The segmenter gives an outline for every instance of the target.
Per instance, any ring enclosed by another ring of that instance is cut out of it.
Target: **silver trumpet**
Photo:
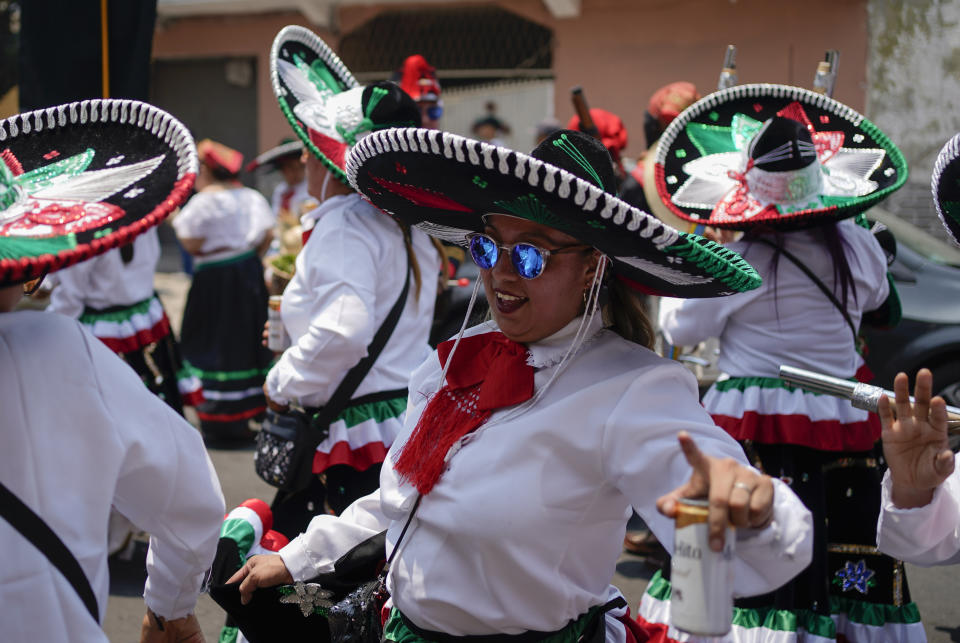
[[[778,368],[780,379],[812,392],[830,395],[850,400],[853,407],[876,413],[881,396],[885,395],[889,398],[894,415],[896,415],[895,398],[894,392],[872,385],[842,379],[803,369],[782,365]],[[960,433],[960,407],[946,406],[948,417],[948,433]],[[916,402],[911,395],[910,400],[911,404]]]

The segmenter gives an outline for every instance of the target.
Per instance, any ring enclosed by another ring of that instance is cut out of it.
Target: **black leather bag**
[[[329,426],[346,407],[355,391],[373,365],[395,328],[406,301],[409,289],[410,257],[408,253],[407,260],[407,279],[398,298],[367,348],[367,355],[348,372],[326,405],[313,416],[301,410],[292,408],[283,413],[268,409],[260,431],[256,437],[255,470],[259,477],[269,484],[289,493],[305,488],[309,483],[312,473],[313,454],[318,446],[328,436]]]
[[[326,436],[326,430],[317,428],[308,414],[297,409],[292,409],[285,413],[281,413],[268,409],[256,439],[256,449],[254,457],[254,464],[257,475],[266,482],[284,491],[294,491],[306,487],[312,474],[313,455],[317,446]]]

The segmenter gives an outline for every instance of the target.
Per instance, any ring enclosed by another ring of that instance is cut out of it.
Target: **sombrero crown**
[[[942,223],[957,244],[960,244],[960,134],[956,134],[946,143],[938,155],[932,176],[931,185],[935,206]]]
[[[131,241],[134,237],[159,222],[188,197],[197,173],[197,156],[193,140],[185,126],[164,111],[139,101],[106,99],[82,101],[21,114],[0,121],[0,286],[33,279]]]
[[[737,86],[710,94],[683,111],[668,127],[659,141],[654,170],[658,194],[665,204],[682,219],[711,226],[741,230],[761,225],[787,229],[800,228],[853,216],[869,208],[903,185],[907,177],[906,162],[897,147],[872,123],[852,109],[822,94],[784,85],[758,84]]]
[[[278,33],[274,40],[271,52],[271,73],[272,85],[283,113],[306,148],[344,183],[348,183],[344,171],[347,152],[361,138],[371,131],[388,127],[419,125],[421,116],[415,102],[394,83],[385,82],[362,88],[343,63],[321,39],[309,30],[298,26],[287,26]]]
[[[540,144],[530,155],[436,130],[407,128],[378,131],[360,141],[348,156],[347,173],[354,187],[380,208],[409,224],[416,224],[430,234],[455,243],[465,243],[467,234],[484,229],[483,216],[488,213],[507,213],[562,230],[610,256],[615,275],[639,291],[682,297],[703,297],[732,294],[757,287],[761,281],[754,270],[739,255],[701,237],[677,231],[613,195],[614,177],[612,161],[602,143],[580,132],[560,129]]]

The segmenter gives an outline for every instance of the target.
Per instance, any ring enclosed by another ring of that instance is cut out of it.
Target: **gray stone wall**
[[[906,185],[885,201],[883,207],[939,236],[944,234],[935,213],[930,191],[930,177],[937,154],[945,142],[960,129],[960,0],[869,0],[867,4],[868,38],[868,55],[866,115],[879,126],[904,153],[911,173]]]

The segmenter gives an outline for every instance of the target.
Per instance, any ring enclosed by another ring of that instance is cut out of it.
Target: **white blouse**
[[[156,230],[151,229],[135,238],[133,245],[133,259],[128,263],[123,262],[118,248],[54,273],[47,278],[54,287],[47,310],[76,318],[80,317],[85,306],[98,309],[135,304],[151,297],[154,292],[154,277],[160,254],[160,247]]]
[[[214,250],[219,252],[201,257],[203,262],[212,261],[255,248],[262,240],[266,232],[272,229],[275,223],[275,218],[266,199],[258,191],[244,187],[236,187],[228,189],[207,189],[196,193],[173,219],[172,224],[179,238],[205,239],[200,251],[207,254]]]
[[[655,500],[688,480],[691,472],[676,441],[677,432],[687,430],[705,453],[747,462],[741,449],[725,432],[715,426],[697,400],[696,382],[686,369],[616,335],[595,322],[586,342],[567,364],[563,372],[532,407],[524,404],[495,411],[485,425],[462,440],[462,448],[448,456],[450,466],[430,493],[424,497],[390,571],[389,586],[396,606],[419,627],[459,635],[553,631],[607,600],[631,508],[635,508],[669,550],[673,547],[673,522],[656,512]],[[391,464],[438,386],[441,368],[435,352],[413,375],[404,429],[392,448],[381,472],[381,489],[351,505],[341,517],[317,516],[280,554],[295,580],[332,570],[335,560],[356,543],[388,527],[388,552],[393,547],[416,497],[414,488],[399,479]],[[787,487],[775,479],[775,517],[767,529],[739,531],[733,588],[742,596],[763,593],[780,586],[810,563],[812,536],[810,514]],[[553,336],[529,346],[529,361],[535,368],[535,390],[539,391],[553,374],[572,341],[579,319]],[[470,335],[494,330],[492,322],[470,329]]]
[[[349,369],[366,355],[368,346],[400,294],[407,276],[407,259],[402,232],[397,223],[355,194],[335,196],[320,205],[317,223],[306,245],[297,257],[295,274],[283,294],[281,311],[284,327],[292,342],[267,375],[268,396],[280,403],[297,402],[303,406],[314,407],[325,405]],[[412,244],[421,275],[421,286],[418,295],[411,270],[407,301],[391,337],[353,397],[358,397],[371,393],[406,388],[410,375],[429,353],[428,341],[437,289],[441,258],[425,233],[416,229],[411,230]]]
[[[740,254],[756,268],[763,278],[760,288],[730,296],[705,299],[661,299],[659,321],[667,341],[678,346],[690,346],[711,337],[720,337],[719,369],[732,376],[778,376],[780,364],[786,364],[843,377],[852,377],[862,362],[855,350],[853,335],[842,314],[813,281],[782,254],[779,259],[777,274],[773,277],[771,263],[774,250],[763,243],[740,241],[726,246]],[[855,284],[857,298],[848,293],[847,310],[855,327],[859,327],[862,312],[877,309],[887,297],[889,290],[885,255],[870,231],[848,219],[837,224],[846,247],[845,253]],[[825,245],[816,239],[812,230],[802,230],[783,234],[786,249],[800,259],[828,288],[833,286],[833,262]]]
[[[147,389],[133,370],[75,320],[42,312],[24,311],[0,314],[0,407],[3,411],[0,480],[47,522],[78,560],[97,598],[101,619],[107,607],[110,586],[107,556],[108,520],[112,506],[151,536],[144,599],[148,607],[167,619],[179,618],[194,610],[204,574],[213,561],[225,505],[217,478],[198,431]],[[5,557],[0,569],[0,621],[3,640],[54,643],[73,641],[107,641],[107,637],[86,610],[71,585],[38,549],[0,518],[0,540]]]
[[[877,529],[877,547],[883,552],[893,557],[922,566],[960,563],[960,460],[955,460],[955,470],[935,491],[932,501],[923,507],[900,509],[893,504],[891,496],[891,479],[889,471],[885,473],[882,485],[881,508]]]

